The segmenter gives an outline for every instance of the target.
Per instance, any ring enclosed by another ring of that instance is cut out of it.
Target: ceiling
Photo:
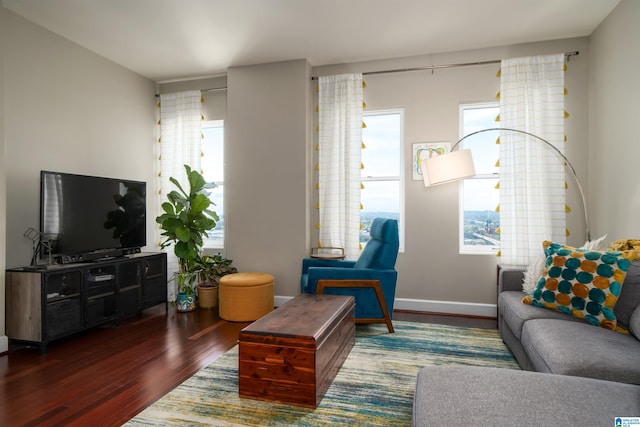
[[[585,36],[589,35],[621,0],[167,0],[1,0],[4,7],[58,34],[156,82],[183,80],[224,74],[229,67],[282,61],[306,58],[314,66],[410,56]]]

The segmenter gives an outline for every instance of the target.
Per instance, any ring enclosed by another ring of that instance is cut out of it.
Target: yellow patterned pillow
[[[631,260],[638,254],[632,253],[578,249],[549,241],[544,241],[543,246],[547,258],[544,270],[531,296],[525,296],[522,301],[535,306],[558,310],[584,320],[594,325],[615,331],[617,322],[613,309],[618,297]]]

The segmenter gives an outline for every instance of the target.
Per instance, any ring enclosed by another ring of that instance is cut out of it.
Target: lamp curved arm
[[[587,208],[586,200],[582,186],[579,180],[575,169],[567,157],[555,146],[550,142],[535,134],[525,131],[513,128],[505,128],[497,127],[495,128],[488,128],[469,133],[457,141],[452,147],[450,151],[454,151],[465,139],[477,134],[492,131],[505,131],[518,133],[527,135],[543,143],[555,151],[563,160],[567,168],[571,173],[576,183],[582,200],[586,231],[586,237],[588,241],[591,241],[590,229]]]

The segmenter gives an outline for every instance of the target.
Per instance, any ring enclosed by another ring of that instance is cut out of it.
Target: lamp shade
[[[425,186],[430,186],[445,183],[470,177],[476,174],[471,152],[468,148],[463,150],[453,151],[442,155],[429,158],[420,163]]]

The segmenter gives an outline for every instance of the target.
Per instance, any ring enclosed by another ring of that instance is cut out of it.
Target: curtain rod
[[[493,64],[500,63],[502,60],[488,60],[484,61],[472,62],[464,63],[448,64],[428,66],[386,70],[365,72],[362,73],[363,76],[368,75],[395,73],[404,72],[419,71],[443,69],[470,66]],[[572,56],[576,56],[579,55],[579,51],[566,52],[565,55],[568,59]],[[310,78],[313,80],[317,80],[318,79],[317,75]]]
[[[227,89],[226,85],[225,87],[211,88],[206,89],[202,89],[201,92],[213,92],[226,91]],[[156,97],[158,97],[162,94],[155,94]]]

